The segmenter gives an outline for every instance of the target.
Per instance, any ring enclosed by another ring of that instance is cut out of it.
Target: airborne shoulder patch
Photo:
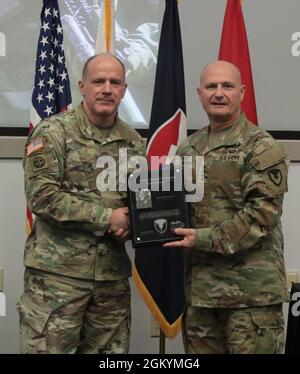
[[[43,169],[47,169],[48,168],[48,164],[47,159],[44,153],[43,152],[41,153],[36,153],[32,156],[30,160],[31,164],[31,168],[34,173]]]

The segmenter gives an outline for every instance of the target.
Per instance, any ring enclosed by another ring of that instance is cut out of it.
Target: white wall
[[[23,174],[20,160],[0,160],[0,232],[0,267],[4,267],[5,274],[4,279],[4,290],[7,301],[7,317],[0,317],[0,353],[18,353],[18,317],[15,307],[22,290],[23,282],[22,278],[24,269],[22,264],[25,235],[25,200],[23,190]],[[289,191],[286,195],[283,216],[283,226],[285,238],[286,269],[300,269],[300,251],[298,246],[300,242],[300,231],[299,227],[300,207],[298,196],[300,189],[300,163],[291,163],[289,177]],[[133,317],[132,324],[131,353],[158,353],[159,343],[159,338],[150,338],[150,314],[133,285],[132,290],[132,311]],[[183,353],[181,337],[179,335],[175,340],[166,340],[166,353]],[[133,251],[129,250],[131,257]]]
[[[23,267],[22,263],[25,238],[25,218],[26,210],[23,182],[23,176],[21,160],[0,160],[0,267],[4,267],[4,292],[6,296],[6,317],[0,316],[0,353],[18,353],[18,315],[16,309],[16,303],[23,286]]]
[[[300,269],[300,228],[299,224],[300,220],[300,204],[299,200],[300,182],[300,163],[299,162],[295,163],[291,163],[289,171],[289,190],[285,197],[283,215],[282,219],[283,225],[283,229],[285,244],[285,251],[286,269]]]

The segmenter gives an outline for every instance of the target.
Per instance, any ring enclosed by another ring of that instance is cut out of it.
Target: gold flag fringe
[[[133,265],[132,270],[133,279],[136,285],[146,304],[150,310],[152,314],[157,321],[161,329],[168,338],[174,338],[181,329],[182,314],[172,325],[167,321],[147,289],[139,275],[135,265]]]
[[[106,47],[107,51],[110,51],[111,35],[112,20],[112,16],[111,7],[112,5],[110,0],[105,0],[105,23],[106,41]]]

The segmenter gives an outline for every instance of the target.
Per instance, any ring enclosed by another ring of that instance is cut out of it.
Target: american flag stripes
[[[58,4],[57,0],[43,0],[43,6],[41,14],[41,26],[37,49],[35,75],[30,116],[29,130],[32,130],[42,119],[46,118],[70,108],[71,104],[71,98],[70,83],[67,69],[65,65],[65,59],[63,43],[63,33]],[[31,232],[33,219],[31,211],[27,207],[27,216],[26,229],[28,235]]]

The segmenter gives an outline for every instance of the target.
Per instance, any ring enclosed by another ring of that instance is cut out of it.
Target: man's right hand
[[[129,234],[130,224],[129,215],[128,217],[129,212],[128,207],[122,207],[114,210],[113,210],[107,230],[108,233],[116,236],[122,238],[120,239],[125,239],[127,238]]]

